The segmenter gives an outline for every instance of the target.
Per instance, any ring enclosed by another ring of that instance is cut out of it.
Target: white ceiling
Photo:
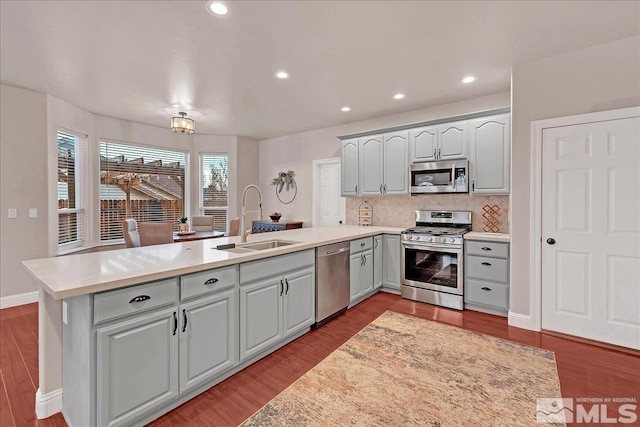
[[[640,34],[640,1],[513,1],[446,1],[342,1],[228,1],[232,14],[221,19],[206,12],[205,1],[0,1],[1,82],[48,93],[91,112],[166,127],[176,104],[191,104],[199,133],[238,135],[263,139],[436,105],[509,90],[511,65],[518,63]],[[476,74],[478,82],[463,86],[459,81],[465,74]],[[274,73],[282,68],[292,74],[289,80],[274,79]],[[391,97],[398,92],[406,93],[406,98],[398,102]],[[346,104],[353,109],[347,114],[339,110]]]

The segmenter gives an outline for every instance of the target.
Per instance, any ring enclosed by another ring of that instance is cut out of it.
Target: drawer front
[[[368,237],[364,238],[358,239],[350,241],[350,253],[352,254],[372,249],[373,247],[373,237]]]
[[[509,257],[509,243],[492,242],[480,241],[466,241],[465,244],[466,244],[465,248],[467,255],[477,255],[491,257],[501,258],[505,258],[505,259]]]
[[[233,287],[237,282],[237,265],[227,267],[209,270],[180,277],[180,297],[181,301],[202,295]]]
[[[315,265],[315,249],[310,249],[265,259],[240,264],[240,283],[243,284],[257,280],[259,280],[274,276],[281,275],[288,271],[292,271],[306,267]]]
[[[504,259],[500,259],[487,257],[474,256],[468,255],[466,258],[466,265],[465,265],[467,277],[497,282],[508,283],[508,261]]]
[[[509,289],[508,285],[497,284],[478,281],[471,279],[466,280],[464,294],[465,292],[464,301],[470,303],[476,303],[506,310],[508,309],[508,293]]]
[[[177,301],[177,278],[149,283],[97,294],[93,297],[94,317],[94,324],[105,322],[117,318],[143,312],[160,307],[175,304]]]

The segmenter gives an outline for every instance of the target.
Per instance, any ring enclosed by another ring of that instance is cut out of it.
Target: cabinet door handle
[[[374,249],[378,247],[378,239],[374,239]]]
[[[282,278],[280,281],[281,286],[280,295],[281,296],[282,296],[284,291],[284,286]]]
[[[475,191],[475,180],[473,180],[472,183],[472,191]]]
[[[212,278],[207,280],[204,282],[204,285],[208,285],[217,283],[219,280],[216,278]]]
[[[364,259],[362,253],[360,256],[361,260],[361,264],[360,264],[361,266],[364,265]]]
[[[481,290],[486,291],[492,291],[492,289],[487,287],[482,287]]]
[[[173,312],[173,314],[174,326],[172,335],[174,335],[175,336],[177,331],[178,325],[177,315],[176,312]]]
[[[383,191],[385,195],[386,193],[386,184],[383,185]]]
[[[488,247],[482,247],[481,249],[485,251],[492,251],[492,248]]]
[[[438,148],[438,159],[441,159],[441,150],[442,149]]]
[[[288,279],[285,278],[285,282],[286,286],[285,295],[289,294],[288,293],[289,288],[289,284]]]
[[[186,331],[187,325],[187,320],[186,309],[183,309],[183,325],[182,332],[184,333]]]
[[[366,265],[367,259],[365,255],[363,255],[363,260],[364,264],[362,265]]]
[[[355,192],[357,195],[358,191],[358,185],[356,185],[355,188]]]
[[[381,183],[380,186],[379,192],[382,194],[383,192],[383,186]]]
[[[147,295],[140,295],[133,298],[128,302],[131,304],[146,301],[151,299],[151,297]]]
[[[433,153],[433,158],[436,159],[437,159],[437,150],[435,147]]]
[[[491,266],[492,264],[488,262],[482,262],[481,265],[487,266]]]

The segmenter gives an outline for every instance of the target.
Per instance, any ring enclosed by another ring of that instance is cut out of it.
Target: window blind
[[[86,165],[87,155],[87,146],[85,138],[58,130],[57,137],[58,177],[57,183],[58,203],[58,251],[61,252],[81,246],[84,240],[85,228],[85,217],[82,182],[82,168]]]
[[[227,232],[228,194],[228,156],[225,154],[200,154],[201,163],[200,196],[201,203],[200,207],[202,214],[215,216],[214,227],[216,231]]]
[[[100,141],[100,241],[107,241],[123,239],[122,224],[123,219],[132,218],[139,222],[171,222],[177,232],[179,219],[184,213],[185,179],[187,155],[183,152],[104,141]]]

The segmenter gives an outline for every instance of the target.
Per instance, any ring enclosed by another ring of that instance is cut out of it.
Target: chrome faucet
[[[240,227],[241,233],[241,242],[246,242],[248,234],[252,234],[252,230],[246,228],[246,213],[259,213],[259,220],[262,221],[263,220],[262,207],[262,197],[260,189],[255,185],[249,185],[243,190],[242,203],[242,214]],[[246,195],[249,189],[254,188],[257,191],[259,200],[259,206],[257,211],[246,211]]]

